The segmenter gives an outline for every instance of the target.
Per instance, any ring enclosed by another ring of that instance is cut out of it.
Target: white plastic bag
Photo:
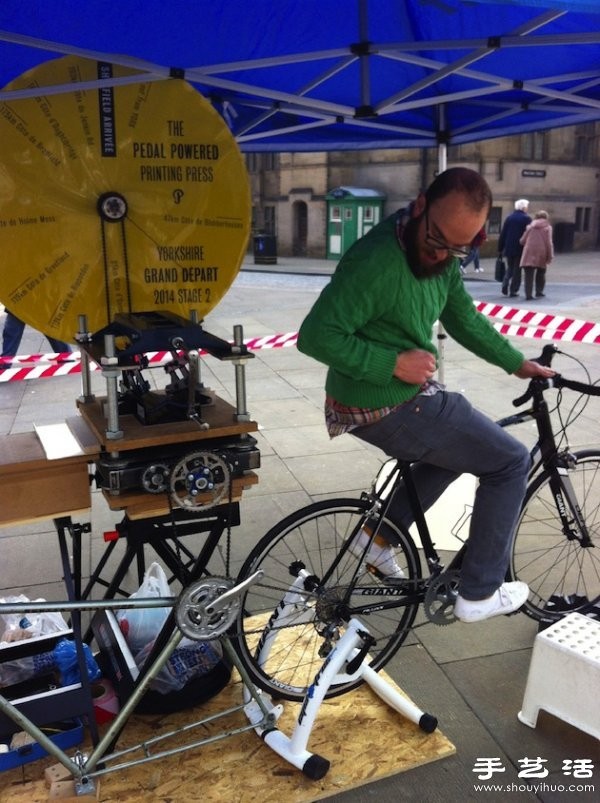
[[[14,636],[22,631],[22,638],[30,638],[68,630],[68,625],[60,612],[38,612],[36,613],[20,613],[0,615],[0,642],[12,642],[19,639]],[[0,604],[30,603],[29,598],[23,595],[0,598]],[[42,597],[34,601],[39,603],[46,602]]]
[[[205,674],[215,667],[222,660],[223,652],[219,641],[199,642],[183,638],[164,666],[149,686],[152,690],[165,694],[183,689],[188,682]],[[124,609],[117,614],[117,618],[139,669],[143,666],[171,609],[162,607],[149,609]],[[154,562],[147,570],[140,588],[129,598],[151,598],[172,596],[165,572],[159,564]]]
[[[131,650],[134,655],[150,642],[154,640],[162,628],[170,612],[170,607],[162,607],[158,608],[141,608],[123,609],[117,613],[117,620]],[[160,564],[154,561],[146,571],[142,583],[137,591],[131,595],[130,599],[170,597],[171,593],[165,571]]]
[[[69,630],[65,620],[60,612],[44,612],[28,613],[6,614],[0,615],[0,647],[11,645],[19,641]],[[53,651],[49,651],[10,661],[4,661],[0,663],[0,687],[12,685],[53,670],[55,666]],[[26,603],[32,601],[24,595],[0,597],[0,604]],[[41,598],[34,602],[45,602]]]

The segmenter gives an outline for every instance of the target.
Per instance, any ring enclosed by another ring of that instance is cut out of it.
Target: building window
[[[595,161],[597,150],[597,140],[595,122],[583,123],[575,126],[574,143],[574,160],[580,163],[587,164]]]
[[[337,221],[341,221],[341,207],[336,205],[332,205],[330,209],[330,221],[334,222]]]
[[[264,228],[265,234],[272,235],[276,235],[276,227],[275,206],[264,206]]]
[[[575,224],[575,228],[576,232],[590,232],[591,211],[591,207],[576,207]]]
[[[582,135],[578,135],[575,139],[575,161],[586,164],[595,161],[595,138],[593,137]]]
[[[374,218],[374,208],[371,206],[365,206],[364,209],[364,221],[367,222],[372,222]]]
[[[266,170],[273,170],[277,169],[277,165],[276,154],[272,152],[267,152],[262,154],[262,158],[263,168]]]
[[[492,207],[490,211],[488,222],[488,235],[499,235],[501,230],[502,212],[502,207]]]
[[[353,220],[353,209],[350,207],[346,207],[344,210],[344,220],[349,221]]]
[[[541,161],[545,160],[546,141],[545,132],[533,132],[522,135],[522,158],[532,161]]]

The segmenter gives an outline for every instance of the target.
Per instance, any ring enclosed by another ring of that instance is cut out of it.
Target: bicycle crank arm
[[[206,606],[205,610],[208,615],[212,614],[224,608],[229,608],[232,602],[237,602],[242,593],[249,587],[260,580],[264,575],[263,570],[258,570],[245,580],[222,594],[210,604]]]

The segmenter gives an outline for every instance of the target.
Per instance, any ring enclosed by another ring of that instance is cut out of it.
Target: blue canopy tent
[[[0,86],[45,60],[69,53],[131,67],[144,72],[144,80],[157,81],[186,76],[223,114],[243,151],[301,151],[386,148],[434,147],[576,124],[600,119],[600,3],[595,0],[401,0],[255,0],[251,1],[125,0],[115,5],[95,0],[4,0],[0,6]],[[0,100],[12,100],[39,92],[39,88],[0,93]],[[45,94],[72,90],[70,86],[45,88]]]
[[[100,0],[4,0],[0,5],[0,87],[47,60],[71,54],[131,69],[131,75],[78,83],[78,91],[109,85],[187,79],[220,112],[244,152],[290,152],[395,148],[437,148],[440,169],[444,169],[449,145],[600,120],[600,2],[596,0],[345,0],[210,0],[125,0],[113,5]],[[73,91],[73,83],[25,87],[1,89],[0,98],[17,111],[19,99]]]

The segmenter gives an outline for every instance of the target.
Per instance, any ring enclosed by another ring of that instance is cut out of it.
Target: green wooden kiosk
[[[385,196],[373,189],[342,186],[327,192],[327,259],[339,259],[355,241],[359,239],[381,220]]]

